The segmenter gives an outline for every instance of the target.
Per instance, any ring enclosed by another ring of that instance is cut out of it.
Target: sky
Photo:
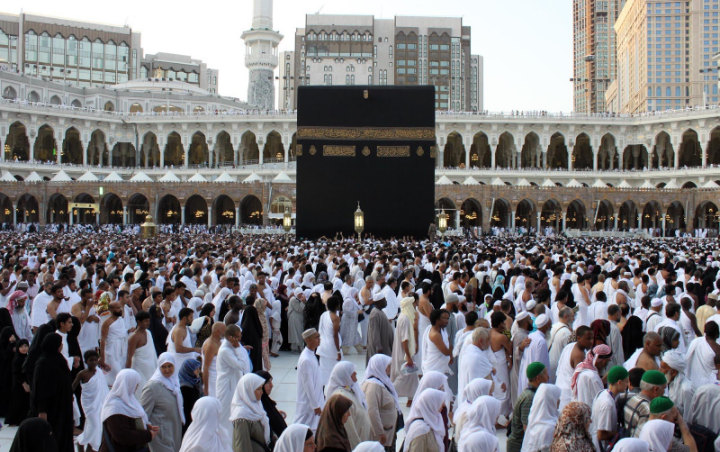
[[[355,2],[335,0],[274,0],[274,28],[285,36],[279,51],[293,50],[295,29],[304,27],[305,14],[356,14],[373,15],[377,18],[391,18],[396,15],[462,17],[464,26],[472,26],[472,53],[484,56],[484,82],[485,110],[495,111],[526,110],[571,111],[572,105],[572,9],[572,0],[367,0]],[[153,1],[125,0],[118,2],[107,2],[83,0],[3,0],[0,12],[15,14],[22,12],[113,25],[127,25],[142,35],[142,45],[145,53],[167,52],[190,55],[219,70],[219,91],[221,95],[247,99],[247,70],[244,65],[245,46],[240,37],[243,31],[251,27],[253,0],[222,1],[218,0],[198,0]]]

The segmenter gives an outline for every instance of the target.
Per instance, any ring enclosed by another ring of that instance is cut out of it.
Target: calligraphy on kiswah
[[[404,157],[410,157],[410,146],[377,146],[377,157],[381,158]]]

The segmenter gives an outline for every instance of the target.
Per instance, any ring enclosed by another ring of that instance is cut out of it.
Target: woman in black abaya
[[[42,353],[35,366],[31,395],[31,411],[35,416],[46,419],[51,426],[54,438],[58,447],[58,452],[73,452],[73,404],[72,382],[67,362],[61,353],[62,341],[61,337],[55,333],[50,333],[43,340],[42,347]]]
[[[263,332],[261,323],[256,309],[253,305],[254,301],[254,297],[248,297],[246,301],[246,306],[243,311],[243,315],[241,323],[242,335],[242,344],[253,347],[249,352],[250,359],[254,370],[263,370],[262,359],[262,344]]]
[[[10,452],[58,452],[57,446],[52,433],[52,429],[48,422],[39,418],[29,418],[21,423],[10,448]]]
[[[0,387],[5,388],[10,388],[12,383],[12,362],[17,342],[17,338],[12,326],[5,326],[0,332]],[[0,392],[0,417],[6,417],[8,412],[8,408],[10,393],[6,390]]]
[[[19,341],[12,362],[11,370],[12,372],[12,384],[9,396],[10,397],[8,411],[5,420],[8,425],[18,425],[27,417],[29,408],[29,386],[26,377],[22,370],[23,365],[27,356],[29,346],[28,341],[23,339]]]

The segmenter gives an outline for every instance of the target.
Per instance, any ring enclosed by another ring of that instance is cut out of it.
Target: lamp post
[[[286,208],[283,218],[283,227],[286,233],[289,233],[292,227],[292,217],[289,209]]]
[[[354,227],[355,231],[358,235],[358,241],[362,240],[361,239],[361,235],[364,229],[364,212],[360,209],[360,205],[358,200],[358,205],[356,210],[354,213]]]
[[[438,219],[438,229],[442,236],[445,233],[448,227],[448,216],[444,211],[444,209],[442,209],[440,215],[439,213],[437,217]]]

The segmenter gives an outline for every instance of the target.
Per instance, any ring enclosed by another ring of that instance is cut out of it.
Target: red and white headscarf
[[[587,369],[590,370],[598,371],[595,364],[598,358],[606,358],[612,355],[612,349],[607,345],[601,344],[596,346],[590,351],[588,353],[584,361],[576,366],[571,382],[571,388],[574,393],[577,385],[577,378],[582,371]]]
[[[24,291],[18,290],[13,292],[10,296],[8,300],[8,311],[12,313],[16,309],[19,300],[26,299],[29,297]]]

